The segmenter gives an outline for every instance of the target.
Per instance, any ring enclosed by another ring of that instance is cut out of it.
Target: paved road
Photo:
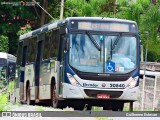
[[[17,110],[17,112],[21,111],[25,113],[25,111],[32,111],[36,113],[36,111],[50,111],[52,114],[52,111],[57,113],[60,112],[60,114],[64,114],[63,113],[63,111],[68,111],[67,114],[67,116],[70,111],[75,111],[71,108],[66,108],[63,110],[59,109],[55,109],[51,107],[36,106],[20,105],[16,105],[10,104],[10,108],[7,110],[10,111],[15,112],[15,114]],[[60,116],[59,114],[57,118],[57,116],[53,117],[4,117],[0,118],[0,120],[96,120],[96,118],[92,117],[84,117],[82,116],[84,115],[79,115],[83,117],[59,117]],[[62,113],[61,112],[62,110]],[[26,113],[27,115],[27,112]]]
[[[104,118],[87,117],[83,117],[83,114],[81,114],[80,117],[56,117],[58,116],[52,117],[22,117],[24,118],[20,117],[10,117],[0,118],[0,120],[125,120],[123,119],[128,120],[135,120],[135,117],[108,117],[110,118],[106,117]],[[70,111],[75,111],[71,108],[67,108],[63,110],[59,109],[55,109],[51,107],[36,106],[20,105],[15,105],[11,104],[10,107],[11,108],[7,110],[9,111],[16,112],[21,111],[25,112],[25,111],[29,112],[28,111],[38,112],[36,111],[48,111],[52,113],[50,114],[57,113],[63,111],[67,111],[67,115]],[[159,120],[160,118],[158,117],[136,117],[136,120]]]
[[[43,117],[39,118],[41,117],[33,118],[27,118],[29,117],[25,118],[11,117],[7,117],[9,118],[1,118],[0,120],[96,120],[96,118],[86,117]]]

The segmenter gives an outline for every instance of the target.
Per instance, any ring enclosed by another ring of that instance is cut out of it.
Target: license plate
[[[108,94],[97,94],[97,98],[104,99],[109,99],[110,97],[110,95]]]

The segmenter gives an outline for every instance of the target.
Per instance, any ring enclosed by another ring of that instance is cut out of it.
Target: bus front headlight
[[[134,78],[130,81],[130,82],[128,86],[130,88],[134,88],[136,85],[138,80],[138,76]]]
[[[81,85],[79,83],[71,74],[67,73],[68,78],[72,85],[79,86]]]

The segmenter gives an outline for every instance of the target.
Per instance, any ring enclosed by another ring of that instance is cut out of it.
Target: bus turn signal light
[[[134,88],[136,86],[138,78],[138,76],[134,78],[133,78],[129,84],[129,88]]]

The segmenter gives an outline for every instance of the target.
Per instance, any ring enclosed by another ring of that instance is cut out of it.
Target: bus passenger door
[[[60,67],[60,72],[59,76],[60,74],[59,79],[59,86],[60,90],[59,88],[59,94],[63,95],[62,94],[63,90],[62,83],[64,83],[64,76],[65,62],[65,56],[64,52],[65,52],[64,48],[65,40],[65,36],[63,35],[61,36],[60,37],[60,49],[59,53]]]
[[[52,35],[50,31],[48,32],[46,32],[45,35],[45,39],[43,41],[42,57],[41,67],[40,74],[40,80],[39,84],[40,88],[39,95],[39,99],[50,99],[50,85],[49,85],[51,77],[51,69],[50,54],[50,43],[51,35]]]
[[[22,58],[21,66],[20,70],[21,68],[20,77],[20,101],[22,101],[23,103],[24,97],[24,86],[25,72],[26,59],[27,51],[27,46],[25,46],[23,47]]]
[[[42,52],[42,43],[44,39],[44,34],[40,34],[38,37],[37,52],[35,64],[35,102],[39,102],[39,98],[40,92],[41,92],[39,88],[40,88],[40,78],[41,80],[40,75],[41,66]]]

